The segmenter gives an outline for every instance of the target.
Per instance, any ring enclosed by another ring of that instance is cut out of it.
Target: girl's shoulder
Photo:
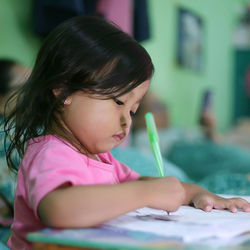
[[[44,136],[38,136],[40,137],[33,138],[28,141],[28,145],[26,151],[39,151],[50,150],[55,151],[53,150],[66,151],[70,151],[74,152],[79,153],[77,149],[75,147],[65,140],[55,135],[46,135]]]
[[[70,162],[76,164],[80,163],[84,160],[81,153],[69,143],[62,139],[56,136],[52,135],[47,135],[45,136],[41,136],[31,139],[28,143],[24,156],[20,165],[25,166],[34,165],[34,162],[46,162],[47,166],[50,161],[52,165],[54,161],[62,164],[66,164]]]

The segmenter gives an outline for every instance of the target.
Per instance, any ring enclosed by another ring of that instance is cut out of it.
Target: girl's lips
[[[113,138],[115,138],[116,141],[120,141],[125,138],[126,134],[127,133],[119,133],[121,134],[114,135]]]

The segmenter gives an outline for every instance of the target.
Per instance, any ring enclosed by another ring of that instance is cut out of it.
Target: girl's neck
[[[73,141],[77,141],[74,143],[72,143],[72,138],[69,138],[63,135],[58,134],[54,133],[50,133],[48,134],[52,134],[57,137],[60,138],[68,143],[78,150],[79,152],[85,155],[89,158],[97,161],[101,161],[98,155],[99,154],[92,154],[90,153],[85,149],[83,147],[76,139],[73,139]]]
[[[74,147],[81,153],[92,159],[97,161],[101,161],[98,155],[96,154],[89,153],[84,147],[71,132],[67,130],[67,129],[63,127],[65,126],[59,127],[54,124],[54,129],[48,129],[45,134],[51,134],[56,136],[66,141]]]

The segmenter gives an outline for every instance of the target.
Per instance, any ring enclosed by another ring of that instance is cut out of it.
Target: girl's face
[[[95,154],[106,152],[117,146],[123,142],[129,133],[132,121],[132,117],[138,108],[141,100],[149,88],[149,79],[128,93],[116,99],[101,100],[85,94],[81,91],[76,92],[70,96],[65,101],[63,115],[63,121],[64,125],[69,132],[75,136],[84,147],[83,152],[88,152],[93,159]]]

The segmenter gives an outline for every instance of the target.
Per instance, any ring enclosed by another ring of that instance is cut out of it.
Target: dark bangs
[[[129,41],[124,44],[121,44],[123,47],[120,54],[100,68],[99,73],[95,72],[92,81],[84,85],[84,90],[90,90],[93,94],[103,95],[107,97],[118,97],[123,95],[129,92],[138,86],[145,81],[151,78],[154,70],[153,65],[151,59],[147,53],[144,48],[139,45],[134,43],[134,41]]]

